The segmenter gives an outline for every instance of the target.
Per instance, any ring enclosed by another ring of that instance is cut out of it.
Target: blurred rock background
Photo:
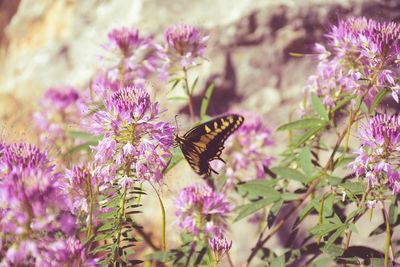
[[[335,0],[331,1],[317,0],[294,1],[290,0],[204,0],[198,1],[176,0],[84,0],[0,0],[0,131],[10,140],[36,141],[30,116],[35,110],[38,98],[51,86],[70,85],[76,88],[84,88],[94,72],[97,62],[96,56],[103,53],[102,44],[107,42],[107,34],[111,29],[125,26],[139,28],[142,36],[151,35],[160,41],[166,28],[179,23],[189,24],[203,29],[211,35],[206,52],[209,61],[201,67],[195,106],[199,107],[205,89],[211,82],[216,85],[208,113],[214,115],[231,110],[251,110],[264,117],[272,129],[288,120],[289,114],[297,118],[299,103],[302,98],[302,88],[315,68],[315,62],[311,56],[293,56],[289,53],[313,54],[312,47],[315,42],[324,42],[323,37],[331,23],[348,16],[365,16],[380,20],[400,21],[400,4],[397,0],[389,1]],[[234,242],[232,258],[239,265],[244,262],[256,237],[251,229],[242,229],[247,224],[237,223],[232,234]],[[175,114],[187,110],[183,104],[164,101],[169,86],[153,82],[148,87],[155,87],[165,92],[158,97],[168,108],[167,116],[172,123]],[[179,177],[192,176],[191,170],[179,171]],[[190,181],[178,181],[177,189],[191,183]],[[177,190],[170,187],[165,194],[173,196]],[[171,231],[174,227],[171,208],[169,220]],[[283,136],[274,138],[277,143],[284,140]],[[152,235],[157,236],[157,227]],[[155,207],[158,213],[157,201]]]

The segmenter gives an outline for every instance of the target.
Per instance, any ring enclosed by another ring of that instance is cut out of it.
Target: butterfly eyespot
[[[211,168],[209,162],[215,159],[218,159],[224,162],[220,156],[224,147],[225,140],[235,131],[240,127],[244,120],[242,116],[234,114],[216,118],[212,120],[199,125],[190,130],[182,136],[176,136],[175,139],[180,147],[183,154],[189,164],[195,172],[203,178],[207,178],[212,172],[210,171],[217,172]]]

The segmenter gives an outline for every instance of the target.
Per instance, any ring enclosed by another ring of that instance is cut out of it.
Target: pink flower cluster
[[[114,180],[117,172],[123,167],[124,171],[128,167],[132,176],[140,180],[151,180],[159,183],[162,178],[162,171],[167,165],[166,159],[171,156],[170,148],[173,146],[173,128],[166,122],[159,121],[157,116],[159,113],[157,103],[151,103],[149,94],[142,88],[135,86],[129,86],[121,89],[113,93],[105,103],[105,110],[96,112],[93,116],[93,123],[89,126],[88,130],[99,135],[103,135],[103,138],[96,147],[91,147],[95,151],[96,171],[96,175],[103,185]],[[123,184],[135,182],[133,178],[125,175],[118,180]]]
[[[340,20],[337,25],[333,25],[331,31],[327,36],[330,40],[328,45],[329,51],[323,46],[319,44],[316,45],[316,50],[319,55],[320,62],[318,65],[316,74],[311,76],[305,89],[305,92],[316,92],[318,96],[324,96],[323,102],[325,106],[332,108],[341,100],[348,95],[355,94],[361,95],[366,94],[365,102],[369,106],[377,94],[385,87],[390,89],[395,100],[399,102],[398,96],[400,92],[399,82],[397,82],[399,75],[400,29],[400,25],[396,23],[377,22],[371,19],[362,17],[358,18],[349,18],[345,20]]]
[[[55,166],[51,165],[46,155],[33,145],[23,143],[7,145],[3,143],[0,148],[0,232],[2,237],[0,244],[0,266],[61,266],[72,262],[94,266],[96,261],[86,257],[85,251],[79,241],[74,238],[73,231],[76,226],[76,219],[68,211],[67,202],[58,185],[61,175],[53,171]],[[84,250],[78,253],[70,247],[72,243]]]
[[[245,116],[245,120],[238,130],[233,133],[231,137],[229,137],[225,143],[224,155],[228,155],[230,157],[227,166],[226,174],[229,178],[226,185],[231,185],[235,179],[243,181],[256,178],[266,178],[264,167],[269,167],[274,158],[270,156],[267,156],[266,147],[274,144],[270,139],[271,130],[263,125],[260,117],[253,113],[249,112],[242,112],[241,115]],[[253,169],[257,172],[252,173]],[[217,164],[221,164],[218,161]]]
[[[356,152],[358,156],[354,161],[349,164],[349,168],[351,166],[358,176],[364,176],[370,187],[378,187],[384,185],[388,181],[390,188],[391,186],[394,194],[400,193],[400,177],[396,167],[391,165],[390,162],[396,162],[399,156],[400,146],[400,116],[381,114],[379,114],[369,120],[367,125],[363,126],[359,131],[362,142],[360,150]]]
[[[195,27],[183,24],[179,24],[167,29],[165,33],[165,45],[156,45],[158,50],[158,54],[162,62],[162,66],[159,70],[161,74],[161,77],[166,79],[174,72],[173,68],[183,68],[196,65],[195,59],[199,58],[203,58],[203,56],[209,36],[205,35],[195,28]]]
[[[174,213],[178,218],[180,227],[184,230],[196,236],[200,234],[222,236],[227,229],[227,224],[226,222],[227,214],[232,211],[232,208],[226,199],[223,193],[216,193],[210,186],[197,184],[185,188],[180,192],[178,198],[174,204],[178,210]]]

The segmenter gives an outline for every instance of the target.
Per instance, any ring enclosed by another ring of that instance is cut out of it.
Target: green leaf
[[[323,211],[323,216],[326,217],[331,216],[333,212],[333,209],[334,195],[330,193],[325,197]]]
[[[342,227],[344,227],[344,224],[340,223],[340,224],[331,223],[327,222],[328,223],[319,224],[309,229],[308,231],[313,234],[317,236],[315,237],[321,237],[326,235],[333,231],[334,231]]]
[[[165,263],[170,261],[173,260],[173,254],[169,251],[158,251],[154,252],[145,256],[143,256],[147,259],[152,260],[156,260]]]
[[[311,177],[313,168],[311,160],[311,154],[310,147],[308,146],[306,146],[301,149],[299,157],[299,164],[302,169],[307,177]]]
[[[328,250],[329,248],[336,240],[338,238],[345,232],[346,228],[344,225],[342,226],[335,231],[335,233],[330,236],[325,246]]]
[[[362,194],[364,191],[364,189],[362,185],[358,182],[354,182],[346,181],[346,182],[340,185],[341,186],[347,189],[354,194]]]
[[[313,91],[311,94],[311,99],[313,108],[316,112],[316,113],[320,115],[320,117],[326,121],[329,121],[329,117],[328,114],[319,98]]]
[[[187,97],[177,96],[175,97],[168,97],[167,100],[182,100],[186,101],[189,99]]]
[[[365,209],[355,209],[357,210],[353,210],[346,218],[345,223],[347,223],[355,217],[365,211],[363,210]]]
[[[342,181],[342,178],[334,176],[328,176],[327,181],[328,179],[329,184],[335,186],[339,185]]]
[[[237,186],[238,192],[242,195],[247,195],[247,198],[252,199],[254,199],[260,197],[260,196],[266,199],[268,198],[279,199],[280,195],[280,193],[271,187],[276,184],[276,180],[272,180],[256,179],[257,180],[252,180],[242,184],[238,184]]]
[[[95,136],[91,133],[79,131],[71,131],[67,132],[67,134],[70,138],[71,137],[77,139],[93,139]],[[97,136],[96,139],[97,140],[99,140]]]
[[[197,76],[194,81],[190,89],[190,95],[193,95],[194,88],[196,87],[199,77]]]
[[[359,234],[359,232],[355,224],[353,223],[352,222],[349,226],[349,229],[354,232],[354,233]]]
[[[333,259],[331,258],[321,258],[323,259],[318,259],[312,262],[308,265],[306,266],[309,267],[324,267],[329,265],[329,263],[331,263]]]
[[[344,251],[345,250],[341,247],[337,245],[333,245],[331,246],[322,248],[321,250],[325,253],[329,255],[334,257],[338,257],[342,255],[343,255]]]
[[[99,232],[106,231],[112,229],[113,229],[114,225],[115,227],[114,223],[111,222],[111,223],[106,224],[101,226],[97,231]]]
[[[234,222],[236,222],[254,213],[268,205],[273,202],[279,199],[280,198],[276,199],[269,198],[267,199],[263,199],[240,206],[235,209],[235,211],[239,212],[239,214],[234,220]]]
[[[90,148],[90,146],[96,146],[98,143],[98,141],[92,140],[94,141],[89,141],[74,147],[70,149],[67,153],[67,154],[71,155],[79,152],[79,151],[86,150]]]
[[[209,102],[210,99],[214,89],[214,84],[212,84],[207,88],[206,93],[202,101],[200,113],[200,117],[203,118],[206,114]]]
[[[394,203],[392,202],[389,208],[389,214],[388,212],[389,219],[389,223],[390,225],[394,225],[396,223],[398,215],[398,207],[394,201]],[[395,196],[394,198],[396,198]]]
[[[165,174],[166,173],[176,165],[183,159],[183,155],[179,147],[176,147],[172,149],[172,154],[171,158],[167,167],[163,173]]]
[[[95,237],[93,241],[106,240],[112,238],[112,236],[115,234],[111,233],[107,233],[109,234],[104,234],[98,235]]]
[[[275,258],[270,261],[270,266],[273,267],[284,267],[285,265],[285,255],[283,254]]]
[[[321,130],[325,127],[325,125],[323,126],[319,126],[311,128],[301,137],[300,138],[294,146],[295,149],[304,143]]]
[[[388,87],[383,87],[385,88],[381,89],[374,99],[370,107],[369,112],[373,112],[375,109],[383,99],[385,96],[390,90]]]
[[[325,121],[320,119],[314,118],[307,118],[303,119],[288,123],[283,125],[279,127],[276,131],[296,130],[301,130],[308,129],[314,127],[319,127],[324,126],[328,123]]]
[[[280,201],[275,202],[271,208],[269,212],[267,220],[268,224],[268,225],[270,228],[273,224],[280,210],[281,209],[284,202],[283,200],[278,200]]]
[[[351,96],[348,96],[337,103],[337,104],[332,110],[332,112],[334,112],[350,101],[355,97],[353,95],[349,95]]]
[[[302,196],[294,193],[284,193],[282,194],[281,195],[282,200],[286,201],[290,201],[297,200]]]
[[[277,175],[281,176],[281,177],[290,179],[298,181],[304,183],[307,181],[307,178],[300,172],[296,170],[286,167],[273,167],[275,168],[271,168],[271,171]]]
[[[312,203],[314,200],[315,202],[318,200],[314,199],[312,202],[308,203],[305,208],[301,211],[298,217],[298,218],[292,228],[295,229],[307,216],[308,215],[314,210],[315,210],[314,203]]]

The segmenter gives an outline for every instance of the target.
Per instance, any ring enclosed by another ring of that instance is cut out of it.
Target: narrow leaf
[[[204,97],[202,101],[200,113],[201,118],[203,119],[206,114],[210,99],[214,89],[214,84],[211,84],[207,89]]]
[[[177,96],[175,97],[168,97],[167,100],[182,100],[186,101],[189,99],[186,97],[181,97],[183,96],[179,97],[181,96]]]
[[[386,87],[382,88],[384,89],[381,89],[374,99],[370,107],[370,108],[369,112],[373,112],[375,109],[383,99],[387,93],[390,89]]]
[[[342,100],[338,102],[338,103],[332,110],[332,112],[334,112],[350,101],[355,97],[353,95],[349,95],[351,96],[348,96]]]
[[[318,96],[313,92],[311,94],[311,99],[313,108],[316,112],[316,113],[320,115],[320,117],[326,121],[330,121],[329,120],[328,114]]]
[[[193,95],[194,88],[196,87],[199,77],[197,76],[194,81],[190,89],[190,95]]]
[[[304,143],[312,137],[322,129],[326,126],[324,125],[325,126],[320,126],[314,127],[308,130],[297,142],[294,146],[296,148],[303,144]]]
[[[304,183],[306,182],[307,178],[300,172],[296,170],[286,167],[273,167],[275,168],[271,168],[271,171],[276,174],[284,178],[286,178],[298,181]]]
[[[312,127],[319,127],[324,126],[328,123],[325,121],[320,119],[314,118],[306,118],[304,119],[303,119],[291,122],[283,125],[279,127],[276,131],[281,131],[292,130],[296,129],[297,130],[301,130],[308,129]]]
[[[235,209],[235,211],[239,212],[239,214],[234,220],[234,222],[236,222],[254,213],[263,208],[269,204],[273,202],[273,200],[271,199],[262,199],[251,203],[240,206]]]
[[[237,185],[238,192],[242,195],[247,195],[247,198],[252,199],[259,197],[268,198],[279,199],[279,192],[272,188],[276,183],[276,180],[271,180],[257,179],[241,184]]]
[[[299,157],[299,164],[302,169],[306,175],[307,177],[311,177],[313,168],[311,160],[311,154],[310,147],[308,146],[306,146],[301,149]]]

